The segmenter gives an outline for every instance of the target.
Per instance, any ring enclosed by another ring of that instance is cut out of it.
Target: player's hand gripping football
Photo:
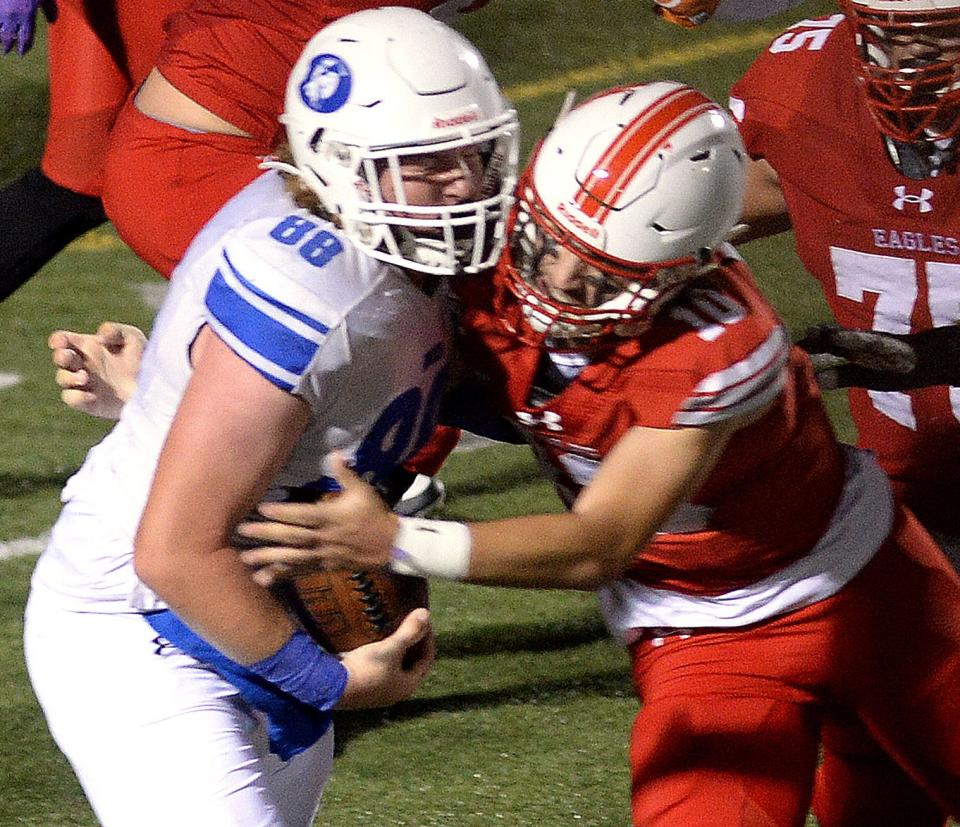
[[[145,335],[135,326],[105,321],[94,334],[83,334],[61,330],[53,332],[48,339],[53,363],[56,367],[55,381],[62,388],[61,397],[64,403],[73,409],[103,418],[117,419],[124,404],[136,388],[137,373],[146,341]]]
[[[58,14],[54,0],[0,0],[0,44],[5,54],[10,52],[15,46],[19,55],[23,56],[32,47],[37,10],[42,8],[48,22],[54,22]]]
[[[329,456],[330,472],[343,489],[338,496],[311,503],[262,503],[257,509],[265,520],[240,523],[236,533],[265,545],[241,552],[242,560],[254,570],[254,579],[265,587],[295,575],[328,569],[375,569],[387,566],[399,524],[397,515],[390,511],[376,490],[348,468],[342,455],[335,453]]]
[[[337,706],[340,709],[354,709],[386,706],[402,700],[412,694],[430,671],[436,655],[436,646],[427,608],[419,608],[409,613],[395,632],[383,640],[361,646],[342,655],[341,659],[349,674],[346,689]]]

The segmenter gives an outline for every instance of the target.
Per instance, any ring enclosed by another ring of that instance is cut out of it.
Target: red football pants
[[[810,802],[822,725],[836,714],[855,716],[872,736],[945,812],[960,812],[960,579],[911,515],[903,513],[895,535],[857,577],[835,596],[793,613],[742,630],[697,632],[688,638],[641,639],[632,648],[635,686],[643,704],[634,724],[631,747],[633,824],[686,827],[696,824],[739,825],[803,825]],[[864,827],[859,817],[844,820],[844,813],[862,813],[867,809],[831,807],[832,796],[846,801],[847,756],[831,754],[832,742],[828,737],[819,797],[837,820],[822,827]],[[891,807],[904,806],[905,821],[885,815],[885,823],[916,824],[905,803],[891,801]]]
[[[57,0],[58,18],[48,29],[48,49],[50,104],[47,137],[41,167],[45,175],[56,183],[82,194],[100,196],[102,184],[102,173],[110,132],[119,111],[132,88],[140,83],[154,64],[163,39],[163,22],[171,13],[187,6],[190,0],[119,0],[113,3],[92,4],[81,0]]]
[[[147,263],[167,279],[190,243],[207,221],[237,192],[261,174],[258,164],[269,149],[253,139],[214,133],[196,133],[154,120],[139,111],[130,99],[115,124],[107,163],[103,195],[104,208],[121,238]]]

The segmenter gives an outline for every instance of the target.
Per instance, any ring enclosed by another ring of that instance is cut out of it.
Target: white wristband
[[[407,517],[399,517],[400,526],[395,537],[389,568],[399,574],[457,580],[464,579],[468,575],[471,550],[471,534],[466,524],[458,522]]]

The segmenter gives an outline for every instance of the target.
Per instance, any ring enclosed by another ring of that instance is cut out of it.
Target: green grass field
[[[415,698],[386,712],[345,715],[338,720],[341,754],[317,824],[471,827],[482,825],[622,825],[628,822],[626,744],[635,707],[625,653],[606,638],[590,594],[558,592],[537,593],[437,584],[431,592],[441,654],[434,672]],[[0,679],[0,825],[91,825],[95,822],[67,765],[52,744],[24,676],[20,639],[21,615],[33,556],[9,556],[48,529],[57,514],[59,489],[107,425],[61,408],[49,365],[46,336],[54,328],[90,329],[107,317],[148,325],[153,311],[142,293],[159,282],[105,227],[75,243],[0,309],[0,559],[0,592]],[[832,11],[828,2],[809,2],[789,16],[735,28],[711,24],[689,33],[662,25],[637,0],[495,0],[487,8],[463,21],[461,29],[480,46],[519,109],[525,130],[524,150],[550,124],[568,87],[583,95],[615,83],[670,77],[694,84],[721,100],[756,52],[790,19]],[[454,455],[443,472],[450,494],[443,516],[489,518],[559,507],[524,448],[493,448]],[[44,134],[46,73],[43,40],[26,59],[0,58],[0,185],[38,160]],[[795,333],[827,314],[811,282],[803,276],[787,235],[743,249],[763,284]],[[852,436],[841,396],[829,400],[841,436]]]

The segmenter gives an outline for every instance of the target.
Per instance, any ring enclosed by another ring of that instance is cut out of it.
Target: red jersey
[[[49,101],[50,108],[42,166],[44,173],[57,183],[76,192],[98,197],[102,194],[103,168],[113,125],[131,90],[138,87],[155,63],[162,43],[164,22],[169,15],[184,8],[191,0],[127,0],[110,3],[91,3],[84,0],[57,0],[57,19],[48,27]]]
[[[608,452],[631,427],[671,428],[704,426],[756,410],[775,400],[767,413],[735,434],[712,473],[690,502],[680,507],[652,542],[636,558],[627,576],[647,586],[692,594],[719,594],[762,579],[808,553],[819,541],[838,506],[844,482],[844,462],[819,398],[808,359],[788,342],[780,320],[759,293],[742,262],[732,262],[710,280],[687,288],[678,300],[658,315],[651,329],[636,339],[626,339],[582,369],[549,398],[537,399],[547,357],[543,350],[522,340],[510,330],[520,329],[519,310],[511,296],[494,310],[492,301],[469,296],[463,318],[466,356],[489,382],[491,395],[527,437],[568,505],[587,484]]]
[[[157,63],[158,70],[173,86],[210,111],[253,136],[267,151],[283,136],[278,120],[283,106],[288,75],[306,43],[322,27],[348,14],[383,5],[372,0],[196,0],[189,8],[169,19],[166,28],[167,35]],[[410,7],[426,11],[472,11],[486,3],[467,0],[398,0],[391,5]]]
[[[731,91],[731,105],[751,156],[765,159],[778,173],[793,224],[797,251],[807,270],[820,282],[836,319],[842,326],[902,334],[958,323],[960,311],[960,177],[948,173],[918,181],[901,176],[893,166],[858,88],[854,72],[852,29],[841,14],[827,18],[802,21],[774,40]],[[939,386],[903,392],[850,390],[850,402],[861,445],[874,451],[913,509],[929,526],[960,534],[960,513],[953,502],[960,475],[960,388]]]

